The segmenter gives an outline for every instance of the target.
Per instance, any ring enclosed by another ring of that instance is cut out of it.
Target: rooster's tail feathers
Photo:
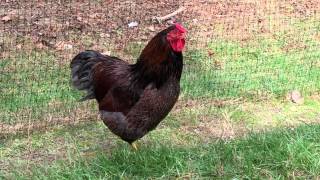
[[[92,79],[91,75],[93,66],[98,62],[98,58],[102,56],[101,54],[95,51],[88,51],[90,50],[79,53],[77,56],[75,56],[71,62],[70,66],[71,70],[71,82],[73,86],[79,90],[83,90],[87,91],[87,95],[80,100],[81,101],[82,101],[95,98],[94,92],[94,88]]]

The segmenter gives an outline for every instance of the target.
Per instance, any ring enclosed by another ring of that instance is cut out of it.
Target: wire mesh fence
[[[76,1],[72,0],[60,1],[6,1],[2,0],[0,12],[0,53],[1,57],[0,66],[0,138],[5,138],[13,134],[29,132],[62,125],[98,120],[96,105],[94,101],[81,103],[77,102],[83,95],[70,86],[70,73],[69,64],[71,60],[77,53],[86,49],[93,49],[103,53],[117,56],[130,62],[134,62],[141,50],[151,37],[161,30],[169,25],[172,19],[162,22],[156,22],[157,17],[162,17],[175,11],[180,7],[185,7],[183,11],[172,18],[183,23],[188,29],[187,49],[184,54],[185,58],[185,65],[181,84],[182,92],[180,99],[192,99],[201,100],[204,104],[206,99],[234,99],[238,98],[261,99],[270,97],[283,97],[289,92],[296,89],[306,94],[311,94],[319,92],[320,86],[320,14],[320,6],[317,1],[289,0],[282,1],[272,0],[253,1],[249,0],[177,1],[170,0],[162,1],[116,1],[112,0],[100,1]],[[137,27],[131,27],[127,25],[133,22],[137,22]]]

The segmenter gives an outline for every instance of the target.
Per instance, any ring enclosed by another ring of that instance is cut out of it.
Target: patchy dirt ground
[[[159,24],[151,20],[155,17],[160,17],[175,11],[183,5],[187,9],[172,19],[181,22],[188,28],[190,41],[189,46],[201,46],[212,38],[216,37],[233,38],[242,40],[246,40],[259,33],[268,33],[286,27],[285,24],[290,22],[290,18],[301,17],[306,18],[315,16],[320,9],[319,3],[315,0],[289,0],[283,1],[269,0],[265,0],[257,2],[252,0],[232,0],[228,1],[220,0],[197,0],[189,1],[185,0],[145,1],[141,0],[131,1],[108,0],[104,1],[45,1],[41,0],[33,1],[22,1],[13,0],[9,1],[1,1],[0,20],[0,29],[2,45],[1,51],[9,51],[13,48],[19,49],[24,48],[30,48],[28,44],[33,43],[32,48],[60,50],[92,48],[105,52],[112,49],[121,51],[131,43],[144,43],[158,31],[169,25],[167,21]],[[129,28],[128,25],[131,22],[139,22],[137,27]]]

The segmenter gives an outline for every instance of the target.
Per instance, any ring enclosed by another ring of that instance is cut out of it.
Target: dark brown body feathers
[[[103,121],[113,133],[119,136],[124,140],[130,143],[142,137],[148,132],[156,127],[167,115],[173,107],[177,100],[180,92],[180,79],[182,71],[183,61],[182,53],[173,51],[165,38],[166,34],[173,28],[170,27],[165,30],[157,34],[148,44],[142,52],[136,63],[131,65],[124,61],[115,57],[106,56],[94,51],[86,51],[79,54],[72,60],[71,64],[73,85],[80,90],[86,90],[88,95],[82,99],[96,99],[99,105],[100,114]]]

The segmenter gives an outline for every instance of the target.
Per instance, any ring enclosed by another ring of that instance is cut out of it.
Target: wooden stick
[[[160,23],[167,20],[181,12],[186,9],[186,8],[182,6],[182,7],[179,8],[175,11],[165,16],[161,17],[154,17],[152,20],[157,22]]]

